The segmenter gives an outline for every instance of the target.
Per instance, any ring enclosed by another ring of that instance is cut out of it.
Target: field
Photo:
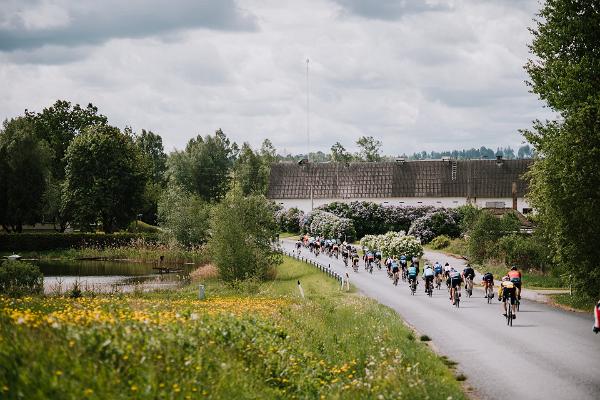
[[[0,298],[0,397],[9,399],[132,398],[151,398],[184,399],[191,398],[258,399],[281,398],[316,399],[402,398],[431,399],[465,399],[460,385],[449,368],[408,330],[392,310],[354,293],[342,293],[335,282],[311,267],[286,257],[275,281],[264,283],[251,282],[230,286],[213,279],[205,279],[207,300],[197,300],[197,284],[182,289],[126,296],[71,299],[55,297]],[[307,299],[299,297],[297,280],[301,281]]]

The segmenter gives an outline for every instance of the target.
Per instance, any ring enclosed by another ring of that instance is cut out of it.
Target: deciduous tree
[[[124,227],[135,218],[138,213],[147,179],[142,167],[143,161],[132,137],[123,133],[117,128],[106,126],[92,126],[76,137],[69,146],[65,157],[66,167],[64,194],[67,203],[73,210],[75,220],[85,229],[100,221],[105,233],[111,233],[116,229]]]
[[[525,66],[530,78],[531,89],[554,110],[560,114],[560,120],[549,122],[535,122],[532,130],[524,133],[538,155],[530,174],[530,201],[536,209],[548,243],[553,250],[555,262],[565,267],[567,274],[572,277],[575,288],[591,296],[600,296],[600,269],[597,264],[600,254],[600,188],[600,82],[598,78],[600,69],[600,36],[598,28],[600,24],[600,3],[596,1],[547,0],[541,10],[536,24],[531,30],[534,38],[530,48],[534,57]]]

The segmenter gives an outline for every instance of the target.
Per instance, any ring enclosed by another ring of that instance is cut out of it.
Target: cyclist
[[[510,281],[514,284],[517,289],[517,297],[520,301],[521,297],[520,295],[521,291],[521,273],[517,268],[516,266],[512,266],[510,271],[507,274],[510,279]]]
[[[414,257],[412,258],[411,267],[417,268],[416,269],[416,274],[418,275],[420,271],[419,264],[416,258]]]
[[[358,271],[359,256],[356,250],[357,249],[353,249],[352,254],[352,265],[355,271]]]
[[[396,286],[399,278],[399,272],[400,270],[398,265],[396,262],[392,262],[391,265],[392,274],[394,286],[395,284]]]
[[[374,261],[374,254],[373,252],[369,250],[365,255],[365,268],[369,269],[368,268]]]
[[[498,300],[503,302],[503,308],[504,312],[503,314],[506,318],[507,314],[507,305],[506,307],[507,300],[509,300],[512,308],[513,319],[516,319],[516,288],[515,284],[511,281],[509,276],[503,277],[499,288],[498,295]]]
[[[425,282],[425,291],[426,293],[428,289],[431,285],[431,289],[433,289],[432,284],[433,286],[434,271],[429,264],[426,263],[425,265],[423,274],[423,278]]]
[[[393,275],[392,270],[392,265],[394,262],[394,260],[390,257],[388,257],[385,263],[387,270],[388,275],[391,279]]]
[[[337,243],[338,242],[334,242],[332,249],[333,253],[336,258],[336,260],[339,256],[339,247]]]
[[[436,284],[441,285],[441,280],[443,272],[443,268],[439,262],[436,262],[434,266],[434,275],[436,280]]]
[[[465,289],[471,292],[472,293],[473,284],[473,280],[475,276],[475,272],[473,268],[468,263],[462,273],[463,278],[465,282]]]
[[[444,270],[444,277],[447,279],[449,277],[449,273],[451,268],[449,264],[450,263],[445,263]]]
[[[593,332],[597,334],[599,331],[600,333],[600,300],[594,308],[594,318],[595,322],[594,323]]]
[[[487,272],[483,275],[482,282],[484,286],[484,291],[486,294],[490,293],[492,297],[490,298],[493,298],[493,291],[494,281],[493,274],[489,272]]]
[[[418,268],[414,263],[407,269],[408,279],[409,286],[413,284],[418,285],[417,277],[419,273]]]
[[[382,253],[378,250],[376,250],[374,256],[375,254],[376,263],[379,269],[381,269]]]
[[[296,246],[296,250],[298,255],[300,254],[301,250],[302,243],[301,240],[298,240],[295,245]]]
[[[456,296],[461,297],[460,293],[461,285],[462,281],[461,274],[452,267],[448,273],[447,284],[450,288],[450,300],[452,301],[452,305],[456,304],[455,303]]]

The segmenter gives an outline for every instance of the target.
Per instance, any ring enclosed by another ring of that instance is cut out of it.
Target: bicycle
[[[460,293],[458,289],[454,289],[454,292],[455,304],[454,304],[456,308],[459,308],[460,300]]]
[[[393,275],[393,282],[394,286],[398,286],[399,276],[398,272],[395,272]]]
[[[369,263],[369,267],[368,269],[370,274],[374,273],[373,272],[373,263]]]
[[[416,281],[416,277],[415,279],[411,279],[410,283],[410,287],[411,295],[413,295],[414,296],[416,292],[416,288],[417,284]]]
[[[436,277],[436,286],[438,290],[441,290],[441,284],[442,280],[440,275],[438,274]]]
[[[426,281],[426,292],[430,298],[431,296],[432,298],[433,290],[433,283],[429,281]]]
[[[493,286],[489,285],[486,285],[485,292],[485,296],[487,300],[487,303],[490,304],[494,296],[494,293]]]
[[[405,282],[406,282],[407,278],[407,271],[404,267],[402,270],[402,281]]]
[[[512,310],[512,306],[509,301],[506,317],[507,321],[507,325],[512,327],[513,323],[514,315]],[[505,299],[503,299],[506,305],[507,300]]]
[[[470,277],[467,277],[465,283],[465,290],[469,298],[470,297],[472,296],[473,281]]]

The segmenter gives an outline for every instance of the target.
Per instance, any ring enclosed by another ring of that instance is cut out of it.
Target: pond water
[[[84,260],[80,261],[52,261],[44,260],[35,262],[44,275],[44,292],[49,293],[62,293],[73,288],[74,284],[79,283],[80,289],[106,293],[115,292],[128,292],[136,290],[146,290],[174,287],[181,283],[189,276],[189,272],[193,269],[194,265],[182,265],[176,267],[184,270],[182,272],[165,274],[160,274],[153,268],[155,264],[134,263],[128,262]]]

